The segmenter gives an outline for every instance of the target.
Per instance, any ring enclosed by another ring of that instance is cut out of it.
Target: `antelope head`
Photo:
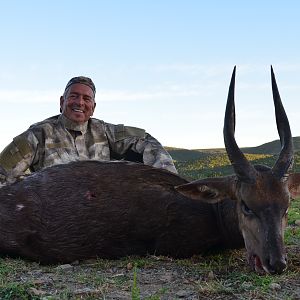
[[[271,68],[271,75],[273,96],[277,126],[282,148],[278,159],[272,168],[260,165],[254,166],[249,162],[238,146],[235,140],[235,110],[234,97],[236,68],[234,68],[229,89],[224,124],[224,140],[227,153],[234,170],[235,174],[231,176],[199,180],[176,187],[179,192],[194,199],[212,203],[220,201],[227,197],[237,201],[236,206],[240,230],[243,236],[249,262],[252,268],[261,273],[265,272],[270,274],[281,273],[286,269],[287,264],[283,238],[287,220],[287,215],[290,199],[289,187],[293,186],[295,191],[299,185],[299,179],[293,180],[293,174],[288,177],[288,171],[293,162],[293,142],[288,119],[281,101],[272,67]],[[294,184],[289,184],[290,180]]]

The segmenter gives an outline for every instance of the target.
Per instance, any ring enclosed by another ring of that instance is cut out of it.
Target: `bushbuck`
[[[283,233],[289,201],[288,180],[287,172],[293,160],[292,139],[287,118],[279,96],[273,72],[272,77],[273,95],[278,129],[283,148],[275,165],[272,169],[262,166],[252,167],[236,144],[234,137],[235,118],[234,105],[235,68],[230,85],[225,118],[224,135],[226,149],[236,175],[219,178],[211,178],[190,182],[167,171],[132,162],[118,161],[114,162],[82,161],[53,166],[32,174],[17,182],[0,188],[0,253],[4,255],[17,256],[44,263],[63,263],[97,257],[113,259],[130,255],[163,255],[179,258],[188,257],[213,249],[240,248],[246,246],[250,264],[258,271],[264,270],[269,273],[281,273],[286,267],[286,259],[283,241]],[[290,186],[297,192],[298,180],[294,180]]]

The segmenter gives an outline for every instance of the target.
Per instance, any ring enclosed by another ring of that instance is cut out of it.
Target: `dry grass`
[[[300,299],[300,246],[288,246],[289,268],[284,274],[275,276],[261,276],[254,273],[249,269],[244,257],[244,250],[232,251],[216,255],[204,256],[196,256],[190,259],[180,260],[174,260],[164,257],[135,258],[131,257],[116,261],[100,260],[88,261],[71,265],[59,266],[41,266],[37,264],[14,259],[2,259],[0,267],[0,299],[7,299],[297,299]],[[136,293],[132,295],[132,288],[136,289]],[[135,276],[136,283],[132,282]]]

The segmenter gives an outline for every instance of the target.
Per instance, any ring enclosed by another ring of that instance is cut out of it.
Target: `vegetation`
[[[221,151],[215,152],[200,152],[201,158],[194,159],[195,154],[190,155],[190,150],[184,150],[180,155],[176,154],[173,156],[174,158],[175,165],[179,173],[184,177],[190,179],[197,179],[209,177],[215,177],[228,175],[233,174],[233,170],[227,155],[226,153]],[[278,155],[263,153],[257,154],[245,153],[246,158],[254,165],[264,165],[272,167],[278,158]],[[292,169],[293,172],[300,172],[300,151],[295,152],[294,163]],[[176,158],[181,158],[177,161]],[[172,151],[169,152],[173,155]]]
[[[211,154],[206,154],[206,158],[202,159],[182,161],[175,161],[176,167],[181,175],[187,178],[196,179],[221,176],[233,174],[233,170],[229,160],[227,154],[223,153],[219,154],[213,153]],[[267,154],[245,154],[248,160],[253,164],[262,164],[272,166],[277,158],[273,155]]]

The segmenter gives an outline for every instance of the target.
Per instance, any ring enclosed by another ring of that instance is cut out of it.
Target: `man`
[[[94,84],[90,78],[81,76],[72,78],[68,83],[63,94],[60,99],[60,108],[61,114],[32,125],[29,129],[13,139],[13,142],[6,147],[0,155],[0,173],[2,173],[2,180],[11,182],[23,174],[28,169],[33,172],[52,165],[78,160],[95,160],[106,161],[118,159],[122,159],[140,162],[154,167],[166,169],[172,172],[177,173],[176,169],[170,156],[160,143],[143,129],[121,125],[113,125],[91,117],[96,106],[95,97],[96,90]]]

